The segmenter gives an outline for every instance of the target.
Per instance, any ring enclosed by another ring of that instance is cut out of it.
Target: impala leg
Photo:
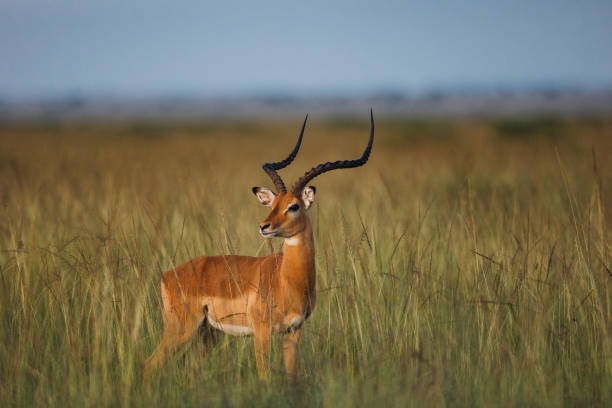
[[[160,343],[150,357],[146,360],[143,375],[145,382],[149,380],[154,369],[160,366],[183,344],[192,337],[198,326],[198,319],[190,316],[184,323],[180,322],[174,322],[166,325],[162,339]]]
[[[296,362],[298,345],[301,333],[301,327],[292,331],[286,333],[283,338],[283,347],[284,361],[286,372],[288,377],[291,382],[295,382],[296,378]]]
[[[270,339],[271,331],[269,326],[263,326],[255,329],[254,334],[254,338],[256,358],[258,373],[260,378],[264,379],[268,379],[269,371],[269,363]]]
[[[198,334],[201,341],[200,344],[200,353],[201,357],[206,357],[214,348],[218,344],[220,340],[220,333],[209,325],[206,320],[198,327]]]
[[[164,332],[163,338],[159,344],[149,358],[145,361],[143,377],[145,383],[148,383],[151,377],[153,370],[162,364],[167,359],[170,352],[170,345],[172,342],[169,338],[169,336]]]

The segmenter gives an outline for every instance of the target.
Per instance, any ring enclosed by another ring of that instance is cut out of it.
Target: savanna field
[[[304,327],[299,353],[297,385],[289,385],[284,374],[279,338],[273,339],[270,383],[258,379],[252,338],[225,337],[209,356],[201,359],[201,345],[195,337],[144,385],[142,379],[143,362],[160,340],[163,328],[159,284],[161,272],[195,256],[228,253],[260,256],[282,249],[281,240],[263,240],[257,228],[268,212],[251,194],[251,186],[273,186],[260,164],[281,159],[293,148],[302,119],[278,121],[219,121],[184,123],[0,123],[0,405],[4,406],[163,406],[349,406],[607,406],[612,399],[612,118],[549,118],[519,119],[378,119],[371,161],[361,168],[331,172],[313,180],[318,192],[311,213],[315,233],[318,305]],[[366,111],[361,119],[329,120],[311,116],[297,160],[280,173],[288,184],[319,162],[360,157],[369,133]]]

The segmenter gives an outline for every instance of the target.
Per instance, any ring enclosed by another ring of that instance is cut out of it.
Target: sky
[[[69,95],[128,96],[231,95],[235,94],[289,92],[296,93],[353,93],[381,91],[416,92],[448,88],[551,85],[612,88],[612,1],[548,1],[348,1],[208,1],[106,0],[0,0],[0,98],[30,98]]]

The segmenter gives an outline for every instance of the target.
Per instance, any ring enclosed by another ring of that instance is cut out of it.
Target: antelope
[[[259,232],[264,238],[280,237],[284,239],[283,252],[260,257],[232,255],[200,256],[164,272],[161,279],[164,330],[161,342],[145,363],[145,379],[149,379],[151,370],[162,365],[168,357],[197,332],[201,335],[205,354],[212,349],[217,341],[219,331],[235,336],[253,335],[258,373],[261,378],[267,378],[269,371],[269,346],[272,333],[282,333],[285,370],[291,381],[296,379],[296,353],[303,323],[311,314],[315,305],[316,293],[315,252],[309,209],[313,202],[316,190],[314,186],[306,186],[310,181],[321,174],[335,169],[352,168],[364,165],[370,156],[374,135],[374,118],[371,110],[370,121],[371,127],[369,141],[361,157],[357,159],[322,163],[306,172],[288,192],[277,171],[286,167],[294,160],[300,148],[308,116],[304,120],[297,142],[292,152],[282,161],[262,164],[263,169],[272,180],[277,192],[261,187],[253,187],[252,191],[260,203],[271,208],[271,212],[259,226]]]

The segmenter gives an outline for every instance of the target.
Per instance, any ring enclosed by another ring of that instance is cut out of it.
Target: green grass
[[[326,174],[316,179],[317,195],[312,212],[317,252],[317,305],[305,328],[300,347],[297,385],[291,388],[284,379],[281,350],[274,348],[271,383],[257,379],[252,339],[226,337],[208,358],[200,358],[197,340],[173,357],[147,387],[142,384],[142,365],[162,335],[159,282],[161,271],[197,255],[231,253],[264,255],[280,248],[280,241],[263,241],[256,228],[268,213],[249,192],[253,185],[272,185],[260,167],[262,162],[280,159],[292,148],[300,123],[267,122],[160,124],[3,124],[0,129],[0,399],[3,406],[399,406],[515,406],[604,405],[612,399],[612,257],[609,239],[612,216],[612,120],[547,119],[543,121],[378,121],[373,157],[365,167]],[[368,137],[368,123],[318,122],[313,117],[296,163],[281,172],[287,184],[318,162],[358,157]]]

